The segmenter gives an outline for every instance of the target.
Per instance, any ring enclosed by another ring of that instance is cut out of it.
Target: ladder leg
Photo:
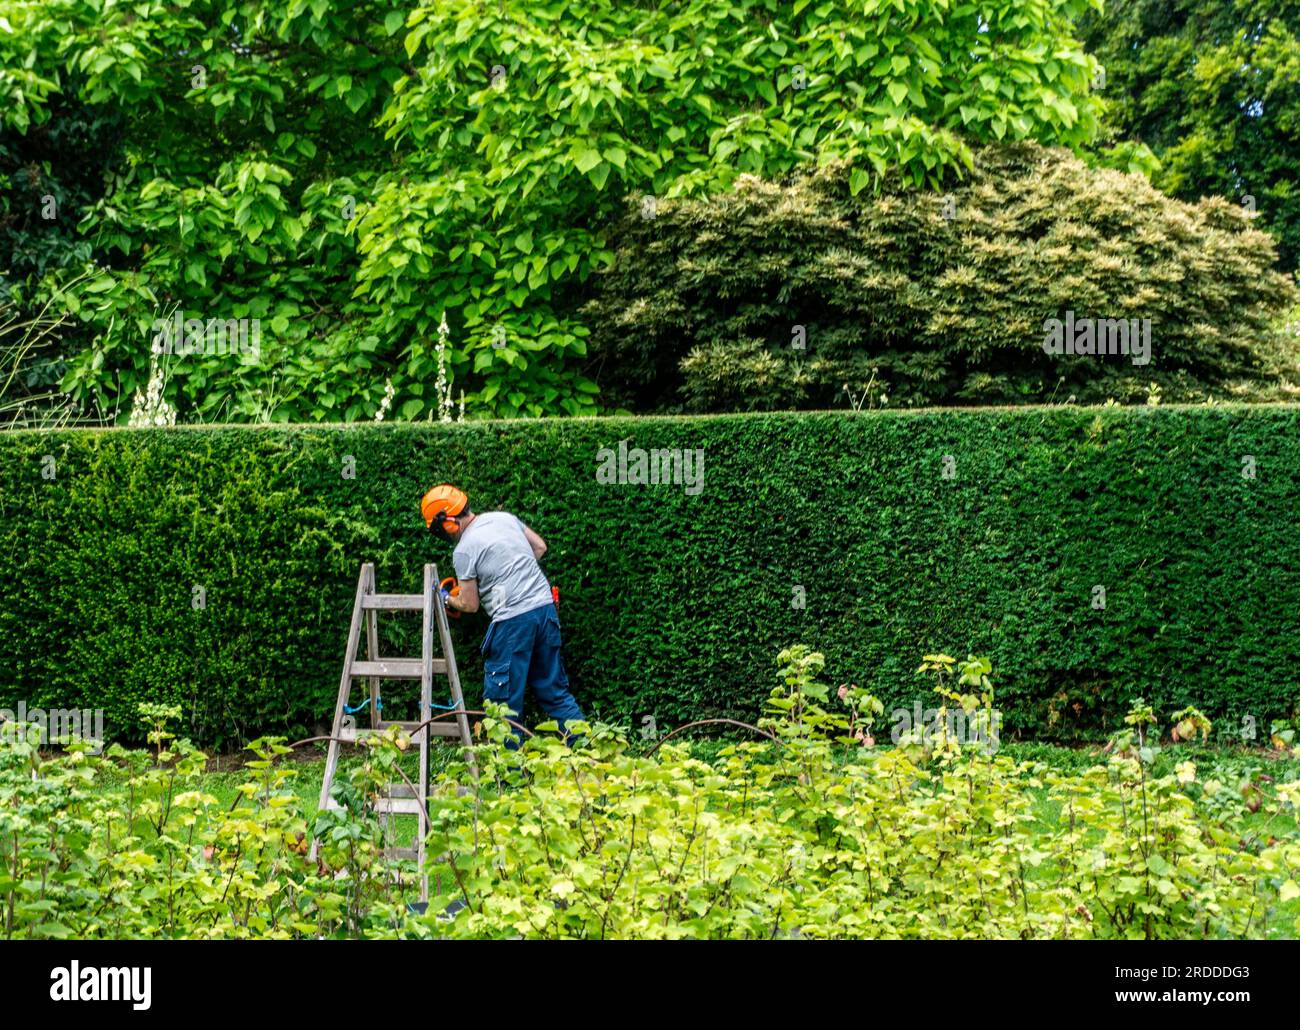
[[[366,612],[367,658],[371,660],[379,660],[379,650],[377,626],[377,610],[371,609]],[[379,706],[381,702],[380,693],[380,681],[378,677],[370,677],[369,682],[369,700],[370,722],[371,728],[378,729],[381,717]],[[374,593],[376,589],[372,573],[372,580],[369,586],[370,592]]]
[[[461,743],[464,748],[472,779],[478,780],[478,773],[468,715],[464,714],[465,704],[445,608],[439,598],[435,608],[436,623],[446,669],[453,705],[462,711],[456,717]],[[433,581],[437,582],[437,568],[433,566]]]
[[[420,722],[432,717],[433,640],[433,627],[435,598],[434,593],[437,583],[435,566],[426,564],[424,570],[422,621],[422,654]],[[422,815],[417,821],[416,840],[417,865],[421,888],[420,901],[428,902],[428,871],[426,865],[426,837],[428,830],[429,747],[432,734],[430,726],[424,726],[419,735],[419,767],[418,790]]]
[[[329,801],[329,795],[339,756],[339,738],[345,708],[348,702],[351,684],[351,668],[357,652],[363,612],[363,600],[368,588],[373,589],[374,577],[373,564],[364,564],[361,568],[349,632],[347,647],[333,721],[325,768],[317,811],[324,811]],[[309,857],[313,861],[317,858],[319,844],[313,832]]]

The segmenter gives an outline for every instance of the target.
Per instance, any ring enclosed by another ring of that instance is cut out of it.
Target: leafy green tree
[[[1300,261],[1300,190],[1296,161],[1300,146],[1300,4],[1288,0],[1109,0],[1104,11],[1085,11],[1078,24],[1087,49],[1105,65],[1104,88],[1098,92],[1108,102],[1102,146],[1145,144],[1161,162],[1152,180],[1165,191],[1188,200],[1215,193],[1255,211],[1261,224],[1279,239],[1279,262],[1290,270]]]
[[[654,219],[643,219],[634,206],[620,228],[616,266],[599,278],[583,314],[593,328],[593,370],[612,400],[634,410],[656,412],[1061,401],[1142,401],[1155,391],[1172,400],[1273,397],[1300,379],[1297,344],[1271,327],[1298,295],[1289,278],[1274,270],[1274,242],[1239,209],[1217,197],[1192,206],[1159,193],[1142,176],[1089,167],[1068,152],[1028,145],[981,150],[968,183],[943,196],[896,180],[878,194],[853,196],[846,169],[835,165],[779,184],[749,177],[726,195],[661,204]],[[1043,346],[1049,319],[1065,320],[1070,311],[1080,319],[1151,319],[1149,356],[1047,354]]]
[[[293,4],[288,12],[257,3],[197,3],[182,7],[66,1],[27,5],[21,31],[0,38],[3,57],[32,54],[41,79],[58,83],[95,111],[120,111],[125,119],[123,161],[110,169],[113,185],[97,203],[59,212],[57,225],[70,224],[96,248],[87,279],[72,289],[47,277],[43,294],[86,321],[95,342],[70,354],[64,388],[101,411],[124,418],[150,374],[154,322],[177,311],[197,318],[256,318],[267,322],[260,356],[190,356],[177,360],[168,394],[192,418],[248,419],[281,408],[281,417],[342,417],[336,403],[349,399],[354,418],[384,390],[367,375],[379,339],[361,331],[368,309],[349,301],[353,247],[331,190],[350,186],[339,172],[377,165],[386,148],[367,127],[379,109],[375,97],[401,73],[391,62],[400,49],[392,41],[384,53],[381,5]],[[341,96],[339,79],[318,73],[330,65],[348,68],[353,83]],[[53,175],[62,175],[71,154],[51,158]],[[45,115],[27,96],[33,123]],[[12,115],[9,126],[21,130],[25,117]],[[328,156],[315,142],[330,140]]]
[[[585,279],[612,261],[608,223],[630,191],[664,199],[724,190],[741,174],[781,175],[803,165],[842,161],[855,194],[894,174],[933,188],[969,170],[973,143],[1027,139],[1081,146],[1094,134],[1099,104],[1088,88],[1097,67],[1072,36],[1072,21],[1096,0],[996,0],[980,7],[941,0],[866,0],[862,3],[693,0],[681,4],[441,0],[397,8],[375,2],[197,0],[184,5],[52,0],[15,6],[21,15],[0,37],[0,95],[14,103],[7,130],[25,132],[57,92],[75,88],[81,102],[125,115],[124,156],[107,195],[75,212],[77,231],[96,246],[96,264],[83,287],[65,290],[47,279],[44,291],[85,319],[95,342],[73,355],[64,386],[107,412],[122,412],[150,376],[167,373],[166,397],[186,419],[348,420],[373,416],[391,384],[393,418],[435,417],[436,328],[449,321],[450,374],[472,414],[593,413],[599,387],[582,373],[590,327],[573,313]],[[263,330],[256,355],[185,355],[155,372],[153,323],[178,311],[188,320],[258,318]]]
[[[47,412],[72,413],[58,389],[67,369],[60,355],[90,346],[94,330],[63,317],[58,305],[47,304],[34,287],[47,277],[65,273],[72,279],[96,254],[92,240],[77,230],[78,213],[87,210],[110,188],[104,173],[121,159],[122,113],[108,106],[87,104],[81,97],[78,72],[66,75],[66,90],[34,69],[54,62],[49,38],[29,32],[39,4],[6,4],[0,12],[0,52],[7,57],[0,65],[0,422],[29,423],[29,417]],[[8,45],[19,38],[32,44],[24,56],[15,45],[10,61]]]

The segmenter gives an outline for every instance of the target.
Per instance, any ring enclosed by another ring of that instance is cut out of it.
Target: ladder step
[[[422,723],[416,720],[381,720],[378,723],[376,730],[381,732],[391,727],[398,727],[405,730],[409,733],[413,733]]]
[[[385,850],[385,857],[389,859],[410,860],[414,860],[418,861],[419,855],[417,849],[413,848],[390,848]]]
[[[460,735],[458,724],[458,720],[453,719],[430,723],[428,728],[433,736],[456,737]]]
[[[391,721],[381,723],[380,728],[362,727],[341,727],[335,735],[342,742],[355,743],[361,739],[382,732],[385,727],[400,726],[410,731],[421,723],[415,722],[405,722]],[[432,736],[445,737],[459,737],[458,721],[446,720],[438,722],[430,723],[427,728]],[[413,738],[418,742],[419,736],[413,733]]]
[[[372,807],[372,811],[383,814],[402,814],[417,815],[424,811],[422,803],[417,798],[386,798],[382,797],[375,800]]]
[[[341,726],[335,736],[349,744],[354,744],[365,737],[373,736],[384,731],[388,726],[399,726],[408,731],[421,723],[386,722],[377,727],[369,726]],[[419,737],[412,733],[411,739],[419,743]]]
[[[423,673],[423,662],[418,659],[393,658],[380,660],[354,660],[351,666],[351,675],[355,677],[372,676],[388,678],[407,678],[420,679]]]
[[[382,797],[375,800],[370,810],[379,814],[401,814],[418,815],[422,810],[420,800],[411,797],[401,798],[388,798]],[[340,811],[344,808],[331,797],[326,801],[324,809],[332,811]]]
[[[423,595],[401,594],[377,594],[365,594],[362,599],[362,608],[368,610],[423,610]]]
[[[421,679],[423,674],[423,662],[419,659],[397,658],[390,658],[379,660],[354,660],[350,667],[350,676],[355,677],[377,677],[395,679]],[[445,675],[447,671],[446,659],[433,659],[431,663],[433,675]]]

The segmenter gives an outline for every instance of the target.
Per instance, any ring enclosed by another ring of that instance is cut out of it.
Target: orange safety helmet
[[[421,512],[428,527],[432,529],[435,520],[441,519],[441,527],[444,532],[449,534],[456,531],[459,527],[455,517],[463,513],[468,505],[468,498],[466,494],[451,484],[441,484],[428,491],[421,500]]]

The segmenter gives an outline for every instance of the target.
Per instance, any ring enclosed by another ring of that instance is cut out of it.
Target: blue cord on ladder
[[[344,711],[348,714],[355,714],[365,710],[369,703],[370,699],[366,698],[361,704],[354,706],[344,705]],[[452,711],[456,710],[460,707],[454,703],[446,704],[439,704],[430,702],[430,706],[435,709],[446,711]],[[376,711],[383,711],[382,699],[376,699]]]

